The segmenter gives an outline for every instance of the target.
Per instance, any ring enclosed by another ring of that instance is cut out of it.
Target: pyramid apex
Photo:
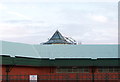
[[[56,32],[59,32],[59,30],[56,30]]]

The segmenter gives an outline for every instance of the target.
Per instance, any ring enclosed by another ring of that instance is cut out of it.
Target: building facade
[[[6,80],[8,80],[12,82],[17,82],[21,81],[21,80],[25,82],[29,82],[30,78],[28,77],[31,75],[37,75],[37,82],[73,82],[109,82],[119,82],[120,80],[120,73],[119,58],[107,58],[93,59],[85,58],[81,59],[77,58],[63,58],[49,59],[45,58],[43,59],[29,58],[21,57],[17,57],[1,56],[3,61],[2,64],[2,82],[6,82]]]
[[[80,45],[76,45],[76,41],[68,39],[62,36],[60,32],[56,31],[50,39],[46,42],[42,44],[30,44],[18,43],[14,42],[0,41],[0,56],[1,64],[0,62],[2,73],[1,75],[0,73],[0,78],[1,82],[33,82],[82,82],[119,82],[120,80],[120,60],[118,57],[119,53],[118,52],[118,45],[113,44],[109,45],[86,45],[84,44]]]

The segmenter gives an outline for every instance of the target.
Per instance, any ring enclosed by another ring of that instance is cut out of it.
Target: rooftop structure
[[[74,41],[73,41],[66,37],[63,37],[61,33],[57,30],[53,35],[47,42],[43,43],[44,44],[76,44],[74,39]]]

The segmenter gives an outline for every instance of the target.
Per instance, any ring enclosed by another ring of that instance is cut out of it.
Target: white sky
[[[20,42],[24,43],[37,44],[47,41],[57,29],[65,36],[71,37],[77,41],[86,44],[116,44],[118,40],[118,5],[117,0],[105,0],[105,2],[102,0],[52,0],[1,0],[0,7],[0,16],[1,14],[0,21],[0,39],[2,40]]]
[[[16,3],[23,2],[28,2],[26,3],[31,2],[118,2],[120,0],[1,0],[1,2],[18,2]]]

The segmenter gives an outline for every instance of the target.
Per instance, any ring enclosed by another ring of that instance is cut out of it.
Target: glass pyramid
[[[58,30],[57,30],[49,40],[50,41],[48,41],[43,44],[72,44],[66,40]]]

